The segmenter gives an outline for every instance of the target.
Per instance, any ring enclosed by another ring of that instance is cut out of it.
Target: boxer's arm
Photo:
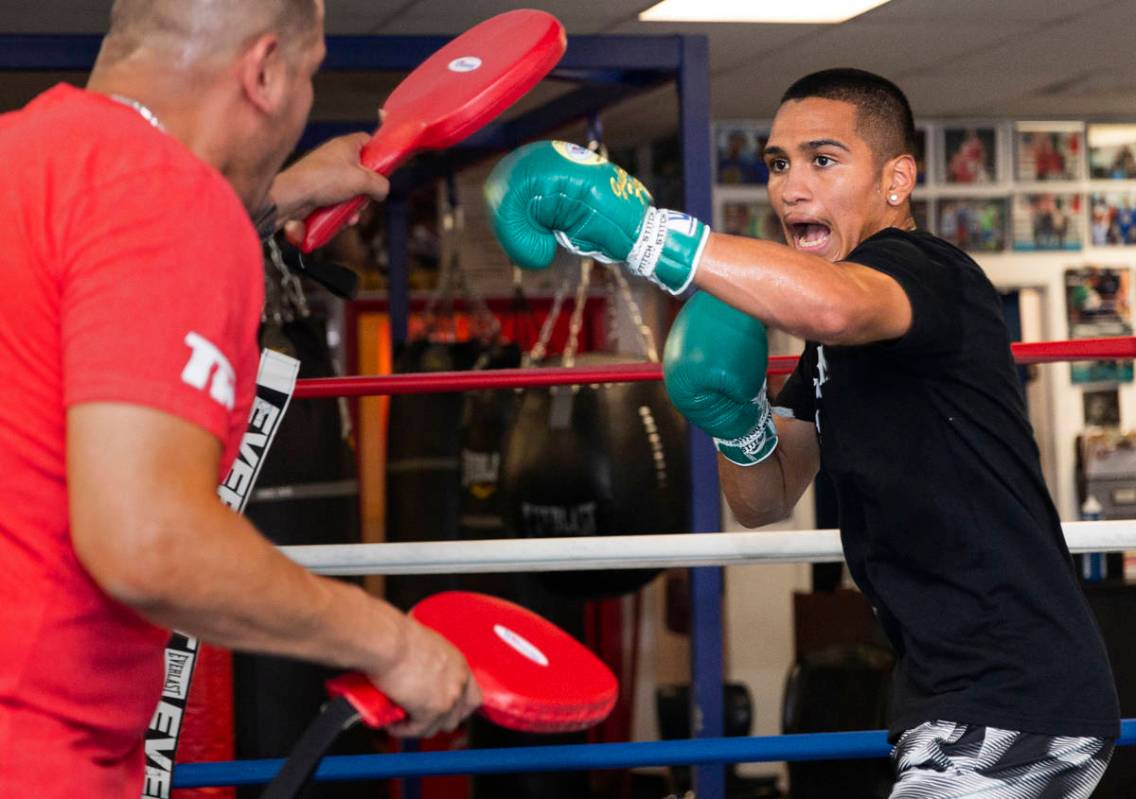
[[[912,325],[911,301],[898,282],[890,276],[869,267],[847,262],[832,263],[818,256],[800,252],[781,244],[719,233],[711,233],[695,274],[694,284],[771,326],[808,340],[831,345],[855,345],[901,338]]]
[[[694,277],[695,284],[769,325],[807,340],[828,344],[863,344],[900,338],[911,327],[911,302],[895,278],[860,264],[836,263],[772,242],[712,232]]]
[[[410,714],[410,722],[398,731],[414,736],[452,727],[480,703],[477,688],[460,653],[441,638],[358,587],[314,575],[280,554],[246,519],[225,507],[215,495],[221,448],[219,442],[202,428],[169,414],[137,405],[121,403],[83,403],[69,408],[67,420],[68,484],[73,544],[80,561],[104,591],[158,625],[173,628],[229,648],[291,656],[366,673]]]
[[[740,466],[718,455],[719,477],[723,492],[736,519],[743,526],[752,528],[782,520],[788,517],[799,499],[816,475],[819,468],[820,456],[815,427],[812,422],[777,417],[775,421],[779,443],[772,456],[753,466]]]

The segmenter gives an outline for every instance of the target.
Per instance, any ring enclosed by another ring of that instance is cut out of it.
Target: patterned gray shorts
[[[898,777],[890,799],[967,799],[972,796],[984,799],[1079,799],[1088,797],[1103,775],[1113,752],[1114,742],[1106,739],[1082,737],[1054,737],[936,720],[905,731],[892,753]]]

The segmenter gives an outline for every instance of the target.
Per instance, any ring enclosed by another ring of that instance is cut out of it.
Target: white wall
[[[794,647],[794,632],[792,620],[792,593],[811,590],[811,567],[807,564],[762,564],[730,567],[725,570],[726,595],[724,605],[724,670],[727,679],[747,683],[753,696],[755,712],[754,735],[781,735],[781,711],[785,680],[793,661]],[[810,529],[814,527],[813,499],[811,488],[799,503],[792,519],[763,529]],[[785,774],[784,764],[748,764],[741,769],[747,775]],[[740,531],[744,529],[734,521],[727,506],[723,508],[725,531]]]

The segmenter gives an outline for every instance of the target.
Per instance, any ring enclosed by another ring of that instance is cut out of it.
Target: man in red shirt
[[[143,734],[162,690],[163,647],[171,627],[230,648],[288,655],[364,672],[410,712],[396,733],[416,735],[452,728],[479,703],[479,694],[462,656],[441,638],[354,586],[317,577],[280,555],[247,521],[224,506],[215,494],[247,424],[258,358],[256,338],[263,293],[260,249],[249,214],[284,220],[358,194],[385,197],[387,182],[357,165],[363,134],[334,141],[277,176],[311,109],[312,77],[324,55],[322,0],[119,0],[86,91],[60,84],[0,121],[0,214],[8,226],[0,269],[0,371],[7,379],[0,397],[0,528],[0,796],[138,798],[143,783]]]

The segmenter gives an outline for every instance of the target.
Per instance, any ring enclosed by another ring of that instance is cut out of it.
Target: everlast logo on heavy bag
[[[521,505],[526,531],[533,534],[551,536],[590,536],[597,534],[596,515],[596,502],[588,502],[570,506],[537,505],[525,502]]]
[[[500,452],[479,452],[463,449],[461,453],[461,476],[463,488],[468,488],[477,499],[485,499],[496,491],[500,468]]]
[[[661,383],[629,383],[579,387],[574,391],[553,393],[546,389],[529,389],[522,396],[502,450],[500,485],[505,531],[515,535],[552,537],[685,532],[688,528],[686,484],[688,469],[685,422],[668,400]],[[657,574],[657,570],[605,570],[536,573],[530,577],[557,594],[578,597],[614,596],[638,590]],[[618,357],[589,355],[587,363],[617,363]]]

